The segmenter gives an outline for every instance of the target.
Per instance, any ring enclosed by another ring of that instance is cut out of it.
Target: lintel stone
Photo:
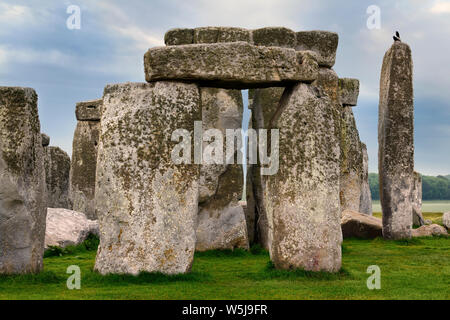
[[[76,103],[76,116],[77,120],[82,121],[99,121],[101,116],[101,107],[103,102],[102,99],[97,99],[99,100],[94,100]]]
[[[358,79],[345,78],[341,78],[340,80],[339,78],[339,93],[341,104],[344,106],[356,106],[357,104],[359,93],[360,84]]]
[[[198,44],[150,48],[144,57],[144,63],[147,82],[166,80],[189,81],[197,82],[206,87],[219,87],[237,89],[242,89],[258,87],[285,86],[294,82],[312,82],[317,78],[318,66],[314,53],[308,52],[297,52],[293,49],[274,47],[267,47],[255,46],[245,42]]]

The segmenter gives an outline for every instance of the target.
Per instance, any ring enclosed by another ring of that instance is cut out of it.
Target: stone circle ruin
[[[366,146],[360,139],[352,109],[357,105],[360,85],[358,79],[340,78],[333,69],[338,45],[338,34],[319,30],[295,32],[286,28],[272,27],[253,30],[224,27],[207,27],[192,29],[171,29],[164,37],[166,46],[149,49],[144,57],[145,83],[127,83],[106,85],[102,99],[78,103],[76,107],[77,126],[74,135],[72,157],[68,174],[68,158],[56,149],[50,151],[48,136],[40,134],[36,95],[32,89],[0,87],[0,189],[0,273],[38,272],[42,268],[47,192],[45,186],[45,176],[67,181],[48,191],[59,194],[47,201],[85,213],[89,219],[98,219],[101,237],[94,269],[100,273],[137,274],[141,272],[185,273],[191,270],[195,251],[243,248],[258,244],[267,249],[276,268],[336,272],[341,269],[342,213],[351,221],[353,212],[373,215],[368,180],[368,158]],[[383,175],[383,235],[388,238],[409,237],[414,201],[418,201],[421,185],[413,175],[411,118],[395,117],[400,108],[406,107],[412,117],[412,66],[404,62],[410,54],[406,44],[394,45],[388,53],[383,64],[380,104],[380,171]],[[221,163],[202,163],[202,156],[210,141],[183,145],[188,161],[175,163],[172,156],[180,142],[180,136],[173,133],[180,129],[196,141],[197,123],[202,122],[202,131],[213,129],[223,135],[229,130],[241,130],[243,108],[242,89],[249,89],[250,129],[279,131],[279,162],[276,174],[266,175],[259,153],[257,163],[236,163],[242,152],[239,147]],[[403,126],[409,135],[398,153],[395,128],[390,121]],[[392,69],[401,64],[411,78],[398,80]],[[399,172],[399,163],[385,160],[395,155],[408,164],[409,171]],[[389,89],[398,83],[411,89],[401,96]],[[404,203],[403,212],[394,211],[394,203]],[[408,182],[398,187],[395,181],[396,176]],[[69,177],[60,179],[59,172],[66,172]],[[374,227],[377,223],[371,217],[366,219]],[[371,227],[364,233],[379,234]],[[21,125],[11,126],[18,118]],[[400,197],[392,197],[400,189]],[[242,200],[245,182],[246,196]],[[22,239],[17,239],[18,229]]]

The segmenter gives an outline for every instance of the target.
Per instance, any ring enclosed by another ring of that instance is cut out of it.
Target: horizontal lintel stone
[[[319,66],[330,68],[335,64],[337,46],[339,38],[337,33],[333,32],[316,30],[295,32],[290,29],[282,27],[268,27],[252,30],[240,28],[226,27],[201,27],[193,29],[183,28],[172,29],[166,32],[164,40],[166,45],[180,45],[210,43],[237,42],[244,41],[259,46],[271,46],[293,48],[299,51],[309,50],[317,53]]]
[[[82,121],[99,121],[101,117],[101,109],[103,101],[102,99],[98,99],[96,100],[86,101],[84,102],[80,102],[76,104],[76,116],[77,120]]]
[[[269,47],[255,46],[245,42],[234,42],[232,43],[223,43],[203,44],[157,47],[149,49],[144,58],[145,73],[147,82],[167,80],[188,81],[193,81],[205,86],[239,89],[258,87],[283,86],[296,82],[312,82],[317,78],[318,70],[316,55],[312,52],[298,52],[293,49],[276,47]]]
[[[340,78],[339,81],[339,95],[341,103],[344,106],[356,106],[357,104],[359,93],[360,83],[358,79],[344,78]]]

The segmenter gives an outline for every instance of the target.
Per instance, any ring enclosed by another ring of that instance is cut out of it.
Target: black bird
[[[396,31],[395,35],[393,37],[394,41],[400,41],[401,43],[401,40],[400,35],[398,31]]]

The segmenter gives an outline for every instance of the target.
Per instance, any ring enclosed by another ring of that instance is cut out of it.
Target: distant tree
[[[446,176],[440,176],[442,175],[436,177],[432,176],[422,176],[422,183],[423,200],[450,200],[450,175]],[[369,183],[373,201],[374,200],[380,200],[379,191],[379,178],[378,174],[374,173],[369,173]]]
[[[369,184],[371,192],[372,198],[374,200],[378,200],[380,199],[379,190],[379,177],[377,173],[369,173]]]

